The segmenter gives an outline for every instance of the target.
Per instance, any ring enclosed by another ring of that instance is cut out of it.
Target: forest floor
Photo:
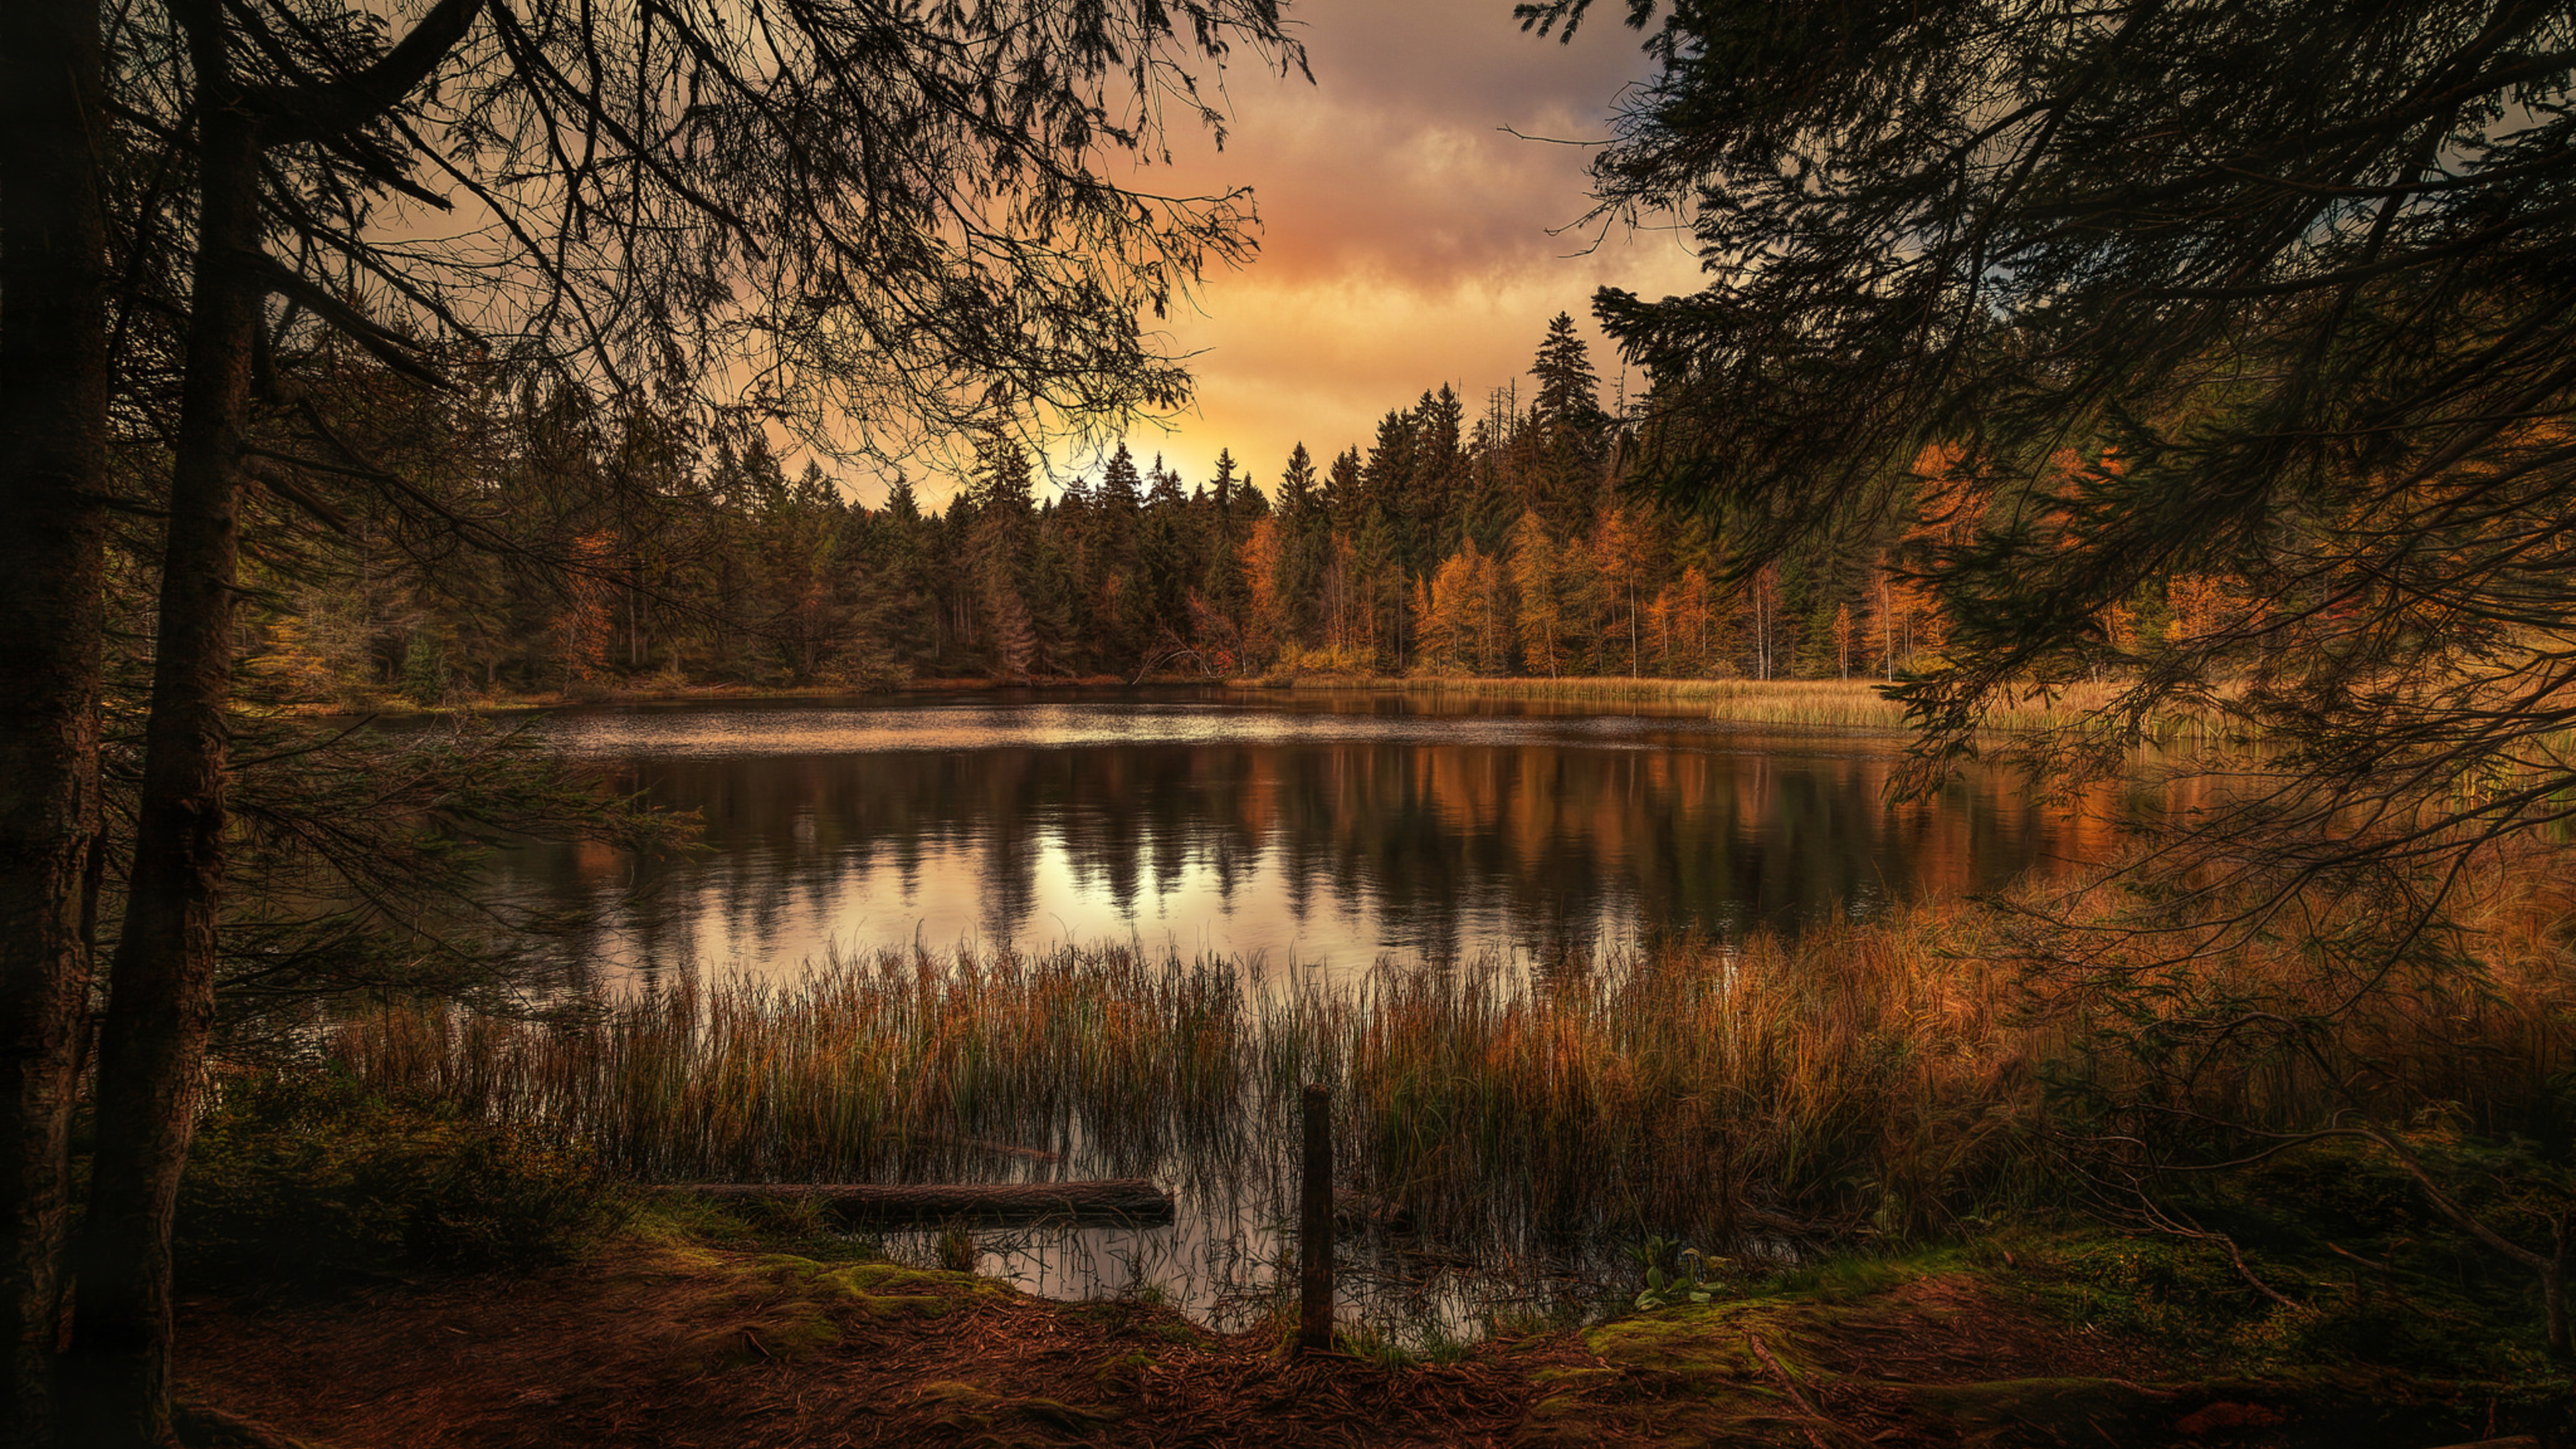
[[[524,1273],[380,1283],[360,1290],[191,1299],[181,1305],[179,1362],[189,1443],[370,1449],[575,1445],[694,1446],[1771,1445],[1826,1449],[1866,1446],[2443,1445],[2530,1433],[2523,1446],[2570,1444],[2566,1379],[2498,1369],[2492,1377],[2432,1377],[2337,1354],[2331,1364],[2258,1369],[2103,1322],[2103,1302],[2030,1255],[1949,1253],[1851,1266],[1741,1298],[1625,1316],[1595,1326],[1503,1335],[1432,1362],[1389,1353],[1286,1356],[1277,1331],[1213,1336],[1157,1303],[1053,1303],[974,1276],[658,1235],[622,1239],[579,1264]]]

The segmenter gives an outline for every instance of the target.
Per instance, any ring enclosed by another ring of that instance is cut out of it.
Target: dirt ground
[[[2205,1379],[2200,1368],[2018,1305],[1969,1275],[1932,1273],[1837,1298],[1755,1299],[1636,1316],[1596,1328],[1487,1342],[1458,1362],[1392,1365],[1352,1355],[1283,1356],[1276,1335],[1210,1336],[1167,1309],[1133,1303],[1053,1304],[966,1275],[656,1243],[575,1269],[377,1287],[335,1298],[197,1299],[182,1306],[180,1370],[197,1443],[300,1442],[350,1449],[595,1445],[657,1449],[865,1445],[1096,1446],[1773,1444],[1811,1449],[1880,1445],[2448,1444],[2506,1430],[2473,1386],[2399,1383],[2348,1373],[2242,1383]]]

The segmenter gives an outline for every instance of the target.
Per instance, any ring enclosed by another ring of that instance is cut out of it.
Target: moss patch
[[[2385,1367],[2330,1364],[2226,1376],[2211,1355],[2175,1355],[2150,1332],[2106,1328],[2097,1295],[2092,1314],[2069,1313],[2059,1256],[2006,1273],[1960,1254],[1812,1268],[1757,1296],[1640,1314],[1589,1330],[1582,1336],[1598,1367],[1559,1367],[1535,1375],[1544,1393],[1518,1441],[1531,1446],[1581,1443],[1624,1432],[1654,1443],[1800,1444],[1878,1442],[1994,1446],[2288,1443],[2333,1446],[2419,1437],[2426,1443],[2477,1437],[2497,1413],[2526,1426],[2548,1416],[2544,1387],[2530,1380],[2466,1383]],[[1997,1264],[2029,1256],[2002,1252]]]
[[[964,1380],[944,1380],[921,1385],[917,1403],[928,1411],[929,1422],[975,1436],[977,1442],[1001,1445],[1053,1444],[1059,1435],[1079,1437],[1126,1417],[1116,1409],[1076,1405],[1049,1397],[1001,1395]]]

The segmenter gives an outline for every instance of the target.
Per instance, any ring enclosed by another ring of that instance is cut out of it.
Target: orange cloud
[[[1159,452],[1191,482],[1208,478],[1221,447],[1267,484],[1299,440],[1321,459],[1371,437],[1380,415],[1447,381],[1477,407],[1487,390],[1524,374],[1549,318],[1562,309],[1588,324],[1591,294],[1606,282],[1656,294],[1695,287],[1696,261],[1670,234],[1550,235],[1587,212],[1589,147],[1523,139],[1506,131],[1571,140],[1602,139],[1619,90],[1648,73],[1637,39],[1605,4],[1570,46],[1521,33],[1507,0],[1295,0],[1290,13],[1304,27],[1315,83],[1236,69],[1222,78],[1230,132],[1221,153],[1200,136],[1175,134],[1171,168],[1149,167],[1139,184],[1168,193],[1199,194],[1252,186],[1261,218],[1261,255],[1244,271],[1214,275],[1168,326],[1174,349],[1195,355],[1196,411],[1128,438],[1141,460]],[[1596,366],[1615,383],[1620,365],[1593,332]]]

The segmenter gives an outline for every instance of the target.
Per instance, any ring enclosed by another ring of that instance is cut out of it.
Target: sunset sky
[[[1279,79],[1245,63],[1227,71],[1225,103],[1234,118],[1221,154],[1194,124],[1175,127],[1172,171],[1152,170],[1139,185],[1195,192],[1253,186],[1261,218],[1261,256],[1245,270],[1212,275],[1192,310],[1171,319],[1173,348],[1193,353],[1199,404],[1167,433],[1148,428],[1130,436],[1141,465],[1159,451],[1191,483],[1204,482],[1225,447],[1267,488],[1301,438],[1322,462],[1350,443],[1367,444],[1382,413],[1445,381],[1459,388],[1474,415],[1488,389],[1525,373],[1550,316],[1565,309],[1593,336],[1607,401],[1619,368],[1590,321],[1589,297],[1605,281],[1656,294],[1692,288],[1696,263],[1669,233],[1614,233],[1587,256],[1588,236],[1548,234],[1586,211],[1586,148],[1518,139],[1499,128],[1558,138],[1600,138],[1619,88],[1648,70],[1636,34],[1615,23],[1616,6],[1604,6],[1568,45],[1521,33],[1507,0],[1293,0],[1315,77]],[[954,483],[926,479],[925,496],[944,500]],[[1088,459],[1058,460],[1088,474]]]

